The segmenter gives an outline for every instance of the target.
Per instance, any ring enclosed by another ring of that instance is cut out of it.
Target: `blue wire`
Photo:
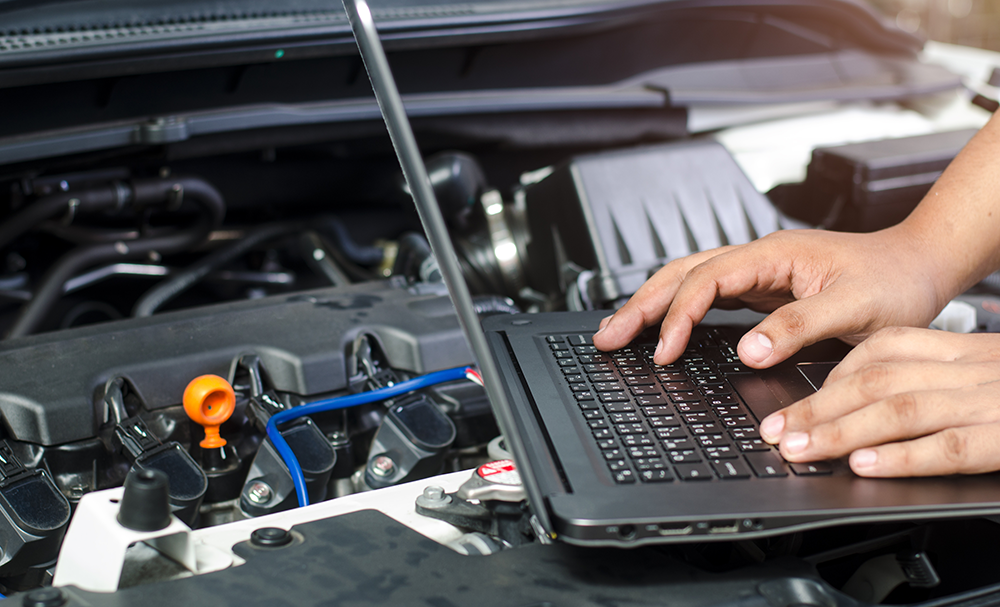
[[[466,378],[468,367],[458,367],[451,369],[434,372],[387,387],[367,392],[321,400],[282,411],[272,416],[266,424],[266,433],[287,467],[291,475],[300,507],[308,506],[309,502],[304,476],[297,458],[278,430],[277,425],[305,416],[328,411],[357,406],[383,400],[442,383]]]

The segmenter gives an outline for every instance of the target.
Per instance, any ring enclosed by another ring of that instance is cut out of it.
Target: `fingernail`
[[[664,339],[662,338],[658,340],[653,356],[654,360],[660,355],[665,346]]]
[[[850,463],[852,467],[861,469],[873,467],[877,463],[878,457],[877,451],[870,449],[860,449],[851,454],[850,458]]]
[[[614,315],[610,315],[601,320],[598,331],[594,334],[596,335],[604,331],[609,324]]]
[[[744,355],[752,361],[759,363],[767,359],[772,353],[773,349],[771,341],[764,335],[760,333],[749,333],[740,341],[740,346]]]
[[[781,414],[776,414],[766,418],[760,425],[759,429],[762,437],[767,442],[772,443],[776,443],[780,440],[780,436],[785,426],[785,417]]]
[[[787,453],[792,454],[796,454],[800,453],[806,449],[809,443],[809,435],[806,433],[796,432],[794,433],[790,433],[785,436],[782,443]]]

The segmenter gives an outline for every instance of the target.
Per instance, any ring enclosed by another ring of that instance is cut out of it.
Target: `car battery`
[[[972,128],[955,131],[818,148],[813,151],[805,182],[776,196],[772,190],[771,197],[784,213],[813,225],[839,231],[872,232],[893,225],[903,220],[927,193],[946,167],[978,130]]]

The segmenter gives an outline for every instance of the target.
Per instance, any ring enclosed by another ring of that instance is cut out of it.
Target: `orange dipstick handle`
[[[220,436],[220,426],[229,419],[235,409],[235,393],[230,383],[221,377],[214,375],[203,375],[192,380],[186,387],[183,397],[183,406],[190,419],[204,427],[205,437],[200,443],[201,448],[208,449],[226,446],[226,440]]]

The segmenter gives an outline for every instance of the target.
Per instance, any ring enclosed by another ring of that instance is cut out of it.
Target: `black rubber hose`
[[[149,317],[165,304],[200,281],[213,271],[238,258],[263,243],[287,235],[297,233],[305,229],[305,222],[295,221],[265,225],[252,230],[241,239],[204,257],[189,267],[157,285],[145,293],[136,304],[132,312],[132,317]]]
[[[18,237],[47,220],[61,214],[97,212],[119,208],[130,202],[132,198],[132,189],[125,184],[117,183],[76,192],[68,192],[51,195],[32,202],[0,224],[0,249],[6,247]]]
[[[192,200],[205,210],[192,227],[167,235],[81,247],[70,251],[62,257],[45,273],[31,301],[24,306],[8,332],[6,338],[25,336],[35,331],[62,293],[63,286],[67,280],[84,268],[106,262],[147,257],[151,253],[169,254],[187,250],[204,242],[212,230],[220,225],[225,212],[225,207],[221,194],[207,182],[197,178],[168,179],[157,179],[136,180],[133,184],[136,201],[162,201],[173,195],[180,195],[185,200]]]
[[[347,259],[359,265],[366,266],[373,266],[382,262],[384,252],[380,247],[359,245],[353,240],[348,229],[339,218],[332,216],[324,216],[318,221],[317,229],[333,237],[336,246]]]

